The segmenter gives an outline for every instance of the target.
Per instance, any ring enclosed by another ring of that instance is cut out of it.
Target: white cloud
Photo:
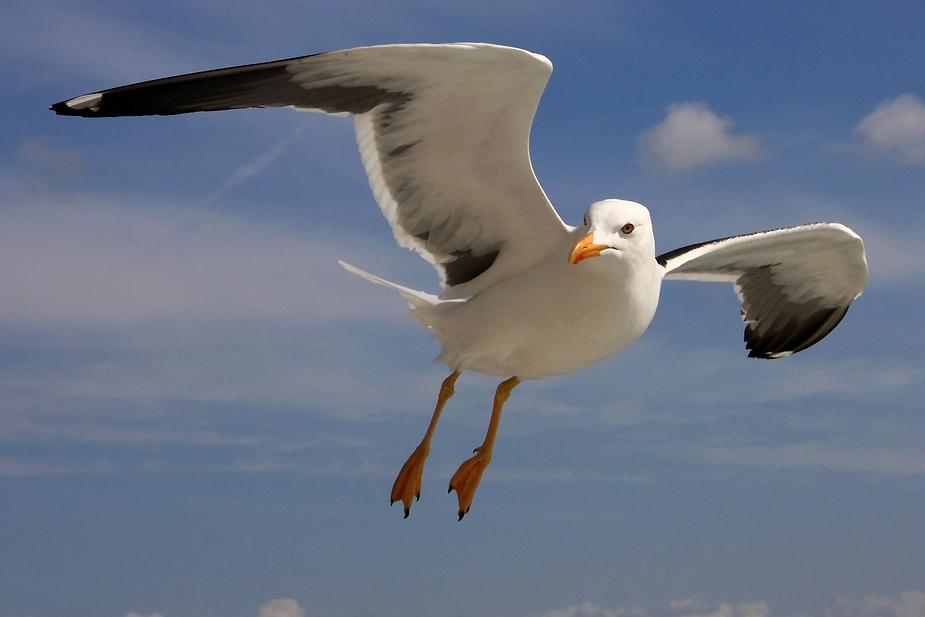
[[[752,135],[733,135],[731,131],[733,123],[731,119],[718,117],[704,102],[685,102],[669,105],[666,109],[667,116],[664,121],[640,136],[638,144],[644,162],[650,166],[668,171],[682,171],[723,161],[742,160],[748,161],[756,159],[762,152],[760,137]]]
[[[871,595],[861,600],[839,599],[835,607],[826,611],[826,617],[925,617],[925,593],[917,591],[904,592],[899,598],[893,598]]]
[[[274,599],[259,609],[258,617],[305,617],[305,612],[299,606],[295,600],[289,599]]]
[[[864,140],[865,144],[874,151],[888,153],[907,163],[918,165],[925,165],[925,102],[912,94],[906,93],[892,100],[884,101],[858,124],[856,131]]]
[[[581,604],[561,609],[552,610],[536,617],[645,617],[648,613],[641,607],[610,609],[598,606],[589,601]]]
[[[771,611],[768,605],[764,602],[741,603],[735,606],[725,603],[721,603],[712,610],[708,609],[704,610],[701,606],[702,601],[693,599],[674,601],[670,603],[670,608],[674,611],[680,613],[680,617],[768,617]]]

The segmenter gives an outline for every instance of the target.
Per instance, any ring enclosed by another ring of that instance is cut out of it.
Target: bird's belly
[[[534,285],[529,279],[501,285],[464,303],[449,306],[445,316],[435,325],[435,332],[444,349],[439,358],[455,369],[467,369],[490,375],[519,377],[523,379],[538,379],[577,371],[613,355],[632,343],[643,333],[654,315],[660,282],[655,280],[639,294],[639,281],[623,280],[615,284],[612,278],[601,280],[589,270],[558,277],[554,284]]]

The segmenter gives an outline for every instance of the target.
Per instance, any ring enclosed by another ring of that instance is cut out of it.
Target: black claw
[[[465,512],[461,510],[460,510],[458,514],[458,521],[461,521],[465,515]]]
[[[451,484],[448,489],[448,494],[452,492],[453,491],[453,487]]]
[[[390,506],[392,506],[395,502],[394,500],[390,500]]]
[[[406,519],[409,517],[410,513],[410,508],[405,508],[404,511],[404,517],[402,518]]]
[[[420,493],[418,493],[415,497],[416,501],[419,501],[420,499]]]

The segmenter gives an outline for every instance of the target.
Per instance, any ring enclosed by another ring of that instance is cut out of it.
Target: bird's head
[[[592,204],[586,212],[583,225],[575,231],[583,236],[573,247],[568,258],[568,264],[573,265],[589,258],[600,256],[634,261],[642,259],[654,260],[655,254],[654,237],[649,212],[645,207],[637,203],[623,200],[609,199]]]

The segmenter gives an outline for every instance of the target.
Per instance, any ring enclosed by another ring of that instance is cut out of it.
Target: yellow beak
[[[608,248],[607,246],[593,243],[593,231],[580,240],[572,249],[568,258],[568,265],[574,265],[587,258],[598,256],[604,250]]]

